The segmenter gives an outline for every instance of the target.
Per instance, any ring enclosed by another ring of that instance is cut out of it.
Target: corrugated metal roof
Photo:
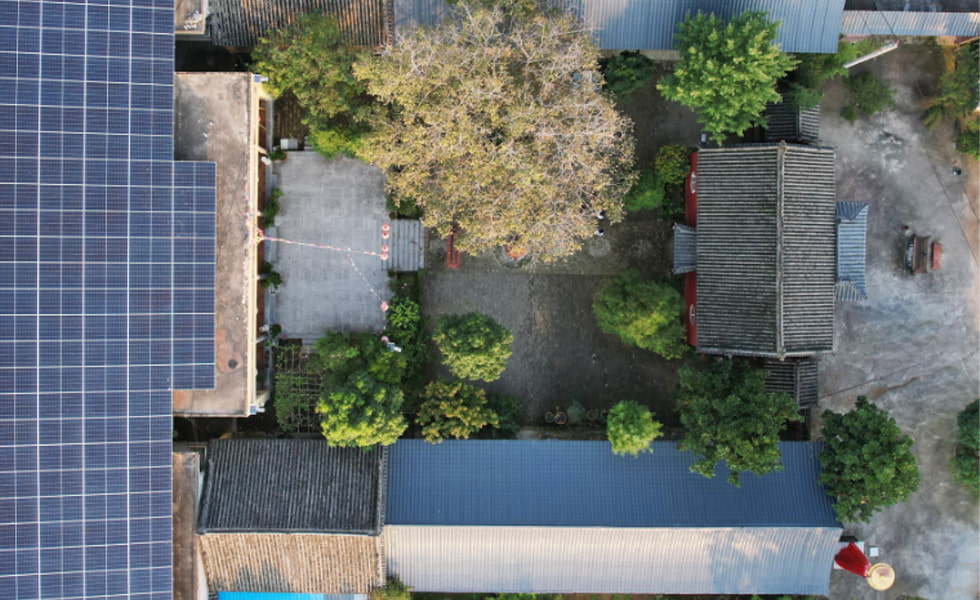
[[[209,0],[209,14],[208,21],[212,41],[215,45],[244,48],[254,47],[260,38],[292,23],[300,16],[311,13],[329,14],[336,17],[341,28],[351,44],[369,47],[378,47],[390,41],[391,6],[389,0]]]
[[[207,472],[198,525],[199,531],[234,531],[245,532],[294,531],[380,533],[384,455],[384,449],[332,448],[323,440],[234,439],[213,441],[207,449]]]
[[[384,535],[388,573],[418,591],[504,593],[650,593],[707,594],[827,594],[832,563],[842,529],[837,526],[817,527],[604,529],[587,527],[585,518],[581,526],[562,528],[532,527],[459,527],[386,525]],[[560,501],[540,499],[535,501],[560,508]]]
[[[674,35],[677,23],[683,20],[687,13],[712,12],[726,18],[748,11],[763,11],[768,13],[771,20],[779,22],[777,42],[786,52],[836,52],[844,0],[649,0],[645,1],[625,0],[549,0],[553,3],[578,16],[594,34],[600,48],[608,50],[674,50]],[[403,32],[417,25],[434,25],[448,14],[443,0],[394,0],[394,19],[396,32]]]
[[[867,300],[866,277],[866,248],[868,204],[856,202],[837,202],[836,207],[837,233],[837,280],[835,288],[837,299],[843,301]]]
[[[676,222],[673,227],[674,231],[673,260],[673,266],[672,271],[674,275],[690,272],[696,270],[696,229]]]
[[[933,12],[871,11],[850,10],[842,12],[841,33],[845,35],[931,36],[951,36],[972,37],[980,35],[980,12]]]
[[[727,469],[722,466],[713,480],[690,472],[693,455],[678,450],[673,442],[654,442],[653,451],[634,458],[613,455],[607,442],[450,440],[436,446],[419,440],[400,440],[389,449],[386,525],[415,525],[599,527],[697,527],[836,526],[829,499],[818,484],[817,444],[810,443],[781,443],[784,470],[761,477],[743,473],[740,489],[726,482]]]
[[[750,355],[781,358],[834,350],[835,221],[834,149],[780,144],[703,149],[698,154],[698,185],[697,290],[698,350],[705,353]]]

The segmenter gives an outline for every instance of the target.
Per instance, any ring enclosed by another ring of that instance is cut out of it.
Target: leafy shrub
[[[600,68],[605,80],[605,89],[609,91],[617,98],[624,101],[636,90],[645,85],[650,80],[654,66],[650,59],[636,51],[627,51],[600,61]]]
[[[515,439],[520,430],[523,413],[523,403],[521,399],[513,395],[489,393],[488,398],[488,404],[490,408],[498,417],[497,425],[493,427],[485,427],[480,435],[494,439]]]
[[[580,402],[576,400],[567,408],[565,412],[567,416],[569,425],[576,425],[582,423],[585,419],[586,410]]]
[[[800,110],[808,110],[817,107],[821,102],[823,95],[822,89],[817,89],[809,88],[797,83],[792,83],[784,95],[784,100]]]
[[[397,385],[403,380],[407,365],[407,361],[403,354],[389,351],[377,336],[368,333],[328,332],[315,343],[313,354],[310,359],[316,367],[330,374],[333,382],[341,381],[358,372],[365,372],[380,382]]]
[[[945,118],[954,119],[968,119],[978,105],[980,90],[977,85],[980,78],[980,56],[978,56],[978,41],[957,49],[954,70],[945,72],[940,76],[938,93],[931,101],[923,121],[928,127],[933,127]]]
[[[510,346],[513,340],[512,334],[490,317],[477,313],[469,313],[461,315],[442,316],[437,324],[432,338],[442,354],[443,362],[455,376],[464,379],[478,379],[490,382],[499,378],[511,353]]]
[[[635,456],[642,452],[653,451],[650,447],[652,442],[661,435],[661,423],[655,421],[649,408],[633,401],[622,401],[613,406],[608,413],[607,422],[607,436],[611,444],[613,453],[619,455],[628,455]]]
[[[260,281],[260,285],[264,288],[269,288],[270,286],[274,289],[277,289],[282,283],[282,278],[280,274],[274,270],[274,266],[268,262],[264,262],[259,269],[259,275],[265,276]]]
[[[490,407],[484,390],[458,381],[454,382],[437,381],[428,383],[422,396],[422,401],[418,412],[417,423],[421,426],[423,438],[432,443],[439,443],[446,437],[465,439],[487,426],[496,427],[498,423],[498,417]]]
[[[401,412],[403,397],[402,391],[395,385],[379,381],[366,373],[360,372],[351,376],[344,383],[334,386],[322,395],[315,411],[321,416],[321,430],[329,445],[348,447],[365,447],[377,444],[389,445],[395,442],[406,429],[407,424]]]
[[[840,522],[868,522],[876,511],[907,499],[919,487],[920,477],[914,456],[911,451],[912,439],[902,434],[894,419],[884,410],[870,403],[866,396],[859,396],[853,411],[841,414],[825,410],[823,432],[827,447],[818,456],[823,470],[819,479],[829,495],[835,500],[834,511]]]
[[[647,209],[658,209],[664,206],[666,198],[666,194],[663,182],[652,170],[644,169],[639,172],[635,183],[623,199],[625,209],[629,212]]]
[[[282,191],[278,188],[274,188],[266,200],[261,212],[262,214],[262,227],[265,228],[271,227],[274,223],[276,217],[280,211],[280,200],[282,196]]]
[[[963,122],[963,127],[956,140],[956,150],[971,157],[975,160],[980,160],[980,116],[976,115]]]
[[[627,272],[605,286],[593,304],[593,309],[599,328],[604,332],[618,335],[624,343],[651,351],[667,359],[680,358],[686,351],[685,332],[681,317],[683,312],[683,298],[671,282],[660,282],[642,279],[636,272]]]
[[[870,116],[886,108],[894,108],[895,104],[893,98],[894,90],[886,84],[869,73],[865,73],[846,79],[850,94],[846,100],[847,104],[842,111],[842,116],[849,121],[854,122],[857,118],[859,110]]]
[[[424,329],[424,321],[419,303],[406,296],[395,296],[390,302],[386,317],[385,335],[394,343],[402,348],[401,354],[405,361],[405,370],[402,379],[405,383],[419,378],[424,365],[428,362],[430,355],[430,349],[427,336]]]
[[[397,577],[388,577],[385,586],[380,588],[376,588],[370,592],[370,600],[412,600],[411,588],[402,583]]]
[[[310,136],[314,149],[328,160],[340,155],[352,158],[360,158],[360,153],[367,133],[365,129],[360,127],[349,127],[338,126],[327,129],[319,129],[310,131]]]
[[[314,408],[318,400],[324,374],[308,361],[299,346],[287,346],[274,349],[275,372],[272,398],[277,423],[282,432],[291,433],[313,430],[317,423]]]
[[[654,162],[654,170],[656,175],[665,186],[674,187],[682,184],[690,170],[689,161],[689,152],[686,146],[679,144],[670,144],[661,147],[657,153]]]
[[[787,100],[803,111],[818,106],[822,98],[824,85],[830,80],[837,76],[848,77],[848,72],[843,65],[875,49],[875,41],[869,38],[855,43],[840,41],[836,54],[813,54],[803,53],[795,55],[799,62],[795,73],[796,81],[791,84],[785,96]]]
[[[959,432],[959,444],[951,462],[952,478],[964,485],[967,489],[975,494],[980,494],[980,400],[975,400],[959,413],[957,420]]]

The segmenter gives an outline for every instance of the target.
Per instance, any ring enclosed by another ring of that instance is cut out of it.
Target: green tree
[[[894,90],[885,83],[869,73],[864,73],[845,79],[850,93],[845,102],[845,106],[841,113],[844,118],[852,122],[856,120],[860,110],[870,116],[886,108],[894,108],[895,104],[893,98]]]
[[[629,212],[646,209],[655,209],[662,208],[666,201],[666,192],[664,184],[652,169],[641,169],[635,182],[624,198],[624,208]]]
[[[611,444],[613,453],[619,455],[628,455],[635,456],[642,452],[653,451],[650,447],[653,441],[661,435],[661,423],[655,421],[649,408],[634,401],[621,401],[612,407],[609,411],[607,419],[607,436]]]
[[[938,93],[931,100],[924,121],[930,127],[934,126],[945,118],[954,119],[968,119],[980,103],[980,90],[978,84],[980,77],[980,43],[974,42],[956,50],[955,65],[954,70],[945,72],[940,76]]]
[[[612,93],[619,100],[626,101],[633,92],[647,84],[651,77],[653,70],[653,63],[650,59],[636,51],[627,51],[598,61],[605,81],[605,89]]]
[[[512,334],[491,317],[477,313],[469,313],[461,315],[450,315],[439,318],[432,338],[442,354],[443,362],[455,376],[463,379],[493,381],[499,378],[511,353],[510,346],[513,340]]]
[[[680,370],[680,380],[674,396],[685,433],[678,447],[695,453],[696,460],[690,470],[706,477],[713,477],[717,463],[725,461],[730,471],[729,482],[738,487],[740,481],[739,472],[747,471],[760,475],[782,469],[779,441],[780,432],[786,428],[787,422],[802,420],[795,402],[787,393],[767,393],[765,389],[765,371],[750,366],[747,362],[725,359],[713,363],[707,370],[696,370],[687,366]]]
[[[690,170],[689,159],[690,152],[684,144],[669,144],[659,148],[654,161],[654,169],[658,177],[663,181],[664,185],[674,188],[683,183]]]
[[[673,73],[661,79],[657,86],[666,98],[692,108],[715,142],[721,143],[728,134],[741,135],[745,130],[766,123],[763,114],[766,103],[780,101],[775,83],[797,64],[793,57],[782,52],[774,43],[778,23],[768,22],[765,12],[745,12],[726,22],[714,15],[699,12],[679,23],[675,46],[681,55]]]
[[[894,419],[885,411],[869,402],[865,396],[859,396],[853,410],[842,414],[827,411],[823,413],[823,436],[827,447],[818,455],[822,468],[820,482],[835,501],[834,511],[841,522],[868,522],[876,511],[907,499],[919,486],[920,476],[914,456],[911,451],[912,439],[902,434]]]
[[[603,332],[618,335],[624,343],[648,350],[669,359],[682,357],[686,351],[684,326],[681,319],[683,311],[683,299],[675,287],[669,282],[660,282],[642,279],[637,273],[630,271],[618,277],[603,288],[593,304],[593,310],[599,327]]]
[[[484,390],[458,381],[452,382],[437,381],[428,383],[422,395],[422,401],[418,412],[417,421],[422,430],[422,437],[429,442],[438,443],[448,437],[459,439],[466,439],[486,426],[496,427],[498,423],[498,416],[491,408]]]
[[[801,110],[817,107],[822,100],[824,84],[836,77],[848,77],[848,71],[843,65],[873,50],[876,42],[871,38],[854,43],[840,40],[837,52],[833,54],[814,54],[806,53],[794,55],[799,62],[795,74],[795,81],[790,83],[785,95],[787,100]]]
[[[975,400],[959,413],[957,421],[959,432],[959,443],[951,463],[953,479],[964,485],[967,489],[975,494],[980,494],[980,400]]]
[[[389,445],[395,442],[406,429],[407,424],[401,412],[403,397],[402,391],[395,385],[380,382],[363,371],[352,375],[342,384],[334,386],[322,395],[315,411],[321,416],[321,430],[329,445],[365,447],[377,444]]]
[[[609,97],[602,92],[597,60],[599,55],[589,31],[567,15],[509,18],[502,8],[486,9],[463,1],[457,9],[458,18],[412,32],[377,56],[362,58],[353,70],[367,85],[370,93],[389,106],[372,117],[373,134],[360,153],[387,173],[387,185],[398,207],[412,203],[423,209],[422,222],[445,237],[456,227],[456,248],[468,254],[508,245],[546,261],[574,253],[594,234],[596,213],[603,209],[611,223],[622,219],[622,197],[632,184],[633,142],[631,121],[618,113]]]

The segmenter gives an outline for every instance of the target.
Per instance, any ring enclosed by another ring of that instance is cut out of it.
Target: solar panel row
[[[172,390],[214,387],[214,346],[215,168],[211,163],[173,163],[173,2],[157,0],[73,2],[0,0],[0,169],[0,598],[170,598],[171,585],[171,482]]]

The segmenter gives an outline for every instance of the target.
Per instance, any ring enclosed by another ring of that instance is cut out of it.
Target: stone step
[[[385,262],[388,270],[398,272],[413,272],[424,268],[424,239],[423,228],[419,220],[398,219],[390,222],[391,226],[391,234],[388,241],[389,251],[389,258]]]

